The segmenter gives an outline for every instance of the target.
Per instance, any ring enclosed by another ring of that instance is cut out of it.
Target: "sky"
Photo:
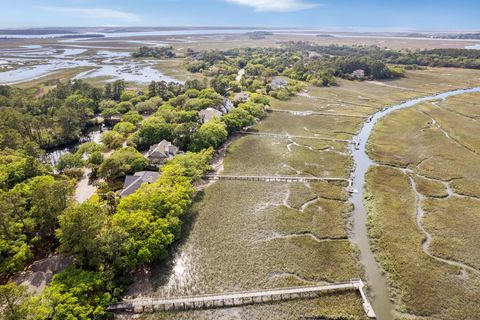
[[[480,30],[480,0],[304,0],[14,0],[0,0],[1,15],[0,24],[2,28],[61,26],[97,26],[235,26],[280,27],[356,28],[367,30]]]

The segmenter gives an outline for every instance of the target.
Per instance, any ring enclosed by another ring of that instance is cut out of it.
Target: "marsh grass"
[[[440,106],[453,112],[459,113],[469,117],[480,118],[480,93],[469,93],[467,94],[463,94],[460,96],[454,96],[440,102]]]
[[[417,189],[422,195],[426,197],[443,198],[448,196],[445,186],[442,182],[425,178],[414,174],[412,176],[415,182]]]
[[[462,262],[480,270],[480,253],[478,246],[480,242],[480,210],[480,200],[467,198],[452,197],[447,199],[429,199],[424,202],[425,218],[425,226],[433,238],[431,245],[431,251],[440,256],[449,259]]]
[[[455,193],[459,194],[473,197],[480,198],[480,181],[478,180],[462,179],[456,179],[458,180],[454,180],[450,183],[450,187],[453,189]]]
[[[169,313],[157,313],[153,315],[144,315],[140,319],[173,319],[177,320],[206,319],[273,319],[292,320],[315,318],[330,320],[365,320],[367,319],[363,310],[360,297],[354,292],[346,292],[344,293],[332,294],[320,296],[316,299],[296,300],[285,302],[278,302],[232,308]]]
[[[345,223],[345,214],[349,211],[349,206],[343,202],[333,200],[319,199],[311,203],[302,211],[296,210],[283,206],[271,208],[264,214],[262,220],[266,225],[270,225],[274,231],[283,234],[294,234],[298,235],[310,233],[320,239],[337,238],[346,238]]]
[[[479,277],[469,272],[463,274],[460,268],[434,260],[424,253],[421,246],[424,237],[416,224],[416,207],[415,195],[411,187],[407,176],[397,169],[385,167],[372,167],[367,174],[366,179],[369,222],[369,233],[378,258],[383,268],[387,273],[395,296],[396,309],[402,312],[434,319],[478,319],[480,315],[480,281]]]
[[[420,109],[421,110],[431,116],[448,135],[466,148],[480,155],[480,135],[476,133],[480,132],[480,121],[471,118],[464,115],[461,115],[455,112],[431,105],[422,105]],[[480,109],[480,102],[478,105]]]
[[[349,155],[332,149],[324,151],[314,150],[299,146],[284,138],[276,138],[260,136],[244,136],[234,142],[229,146],[224,164],[226,174],[265,175],[307,175],[323,177],[346,177],[351,166],[352,161]]]
[[[199,73],[191,73],[184,68],[183,63],[183,59],[170,59],[166,60],[154,60],[157,62],[154,66],[154,68],[161,72],[165,75],[181,81],[196,80],[203,80],[204,76]]]
[[[325,242],[319,242],[310,237],[272,238],[279,230],[284,222],[288,225],[289,221],[282,221],[283,217],[271,213],[274,208],[281,208],[288,195],[288,184],[235,181],[237,182],[219,181],[205,190],[202,201],[195,204],[194,209],[196,220],[184,244],[180,245],[179,250],[188,257],[184,275],[180,275],[179,284],[187,277],[187,284],[169,291],[166,287],[159,288],[159,294],[170,294],[174,295],[256,289],[268,287],[270,279],[275,273],[292,273],[309,280],[342,281],[360,276],[357,261],[351,253],[348,240]],[[328,230],[325,226],[335,226],[342,233],[342,211],[336,211],[336,201],[325,199],[324,210],[330,210],[326,220],[307,218],[310,213],[305,212],[305,220],[291,221],[299,230],[310,232],[324,228]],[[336,226],[332,221],[337,221]]]
[[[347,217],[350,210],[345,185],[320,182],[306,184],[233,181],[219,181],[204,190],[202,200],[195,202],[192,212],[195,218],[187,237],[178,247],[176,258],[171,268],[168,283],[158,287],[156,294],[163,296],[235,291],[308,284],[312,281],[342,281],[362,275],[353,245],[345,238]],[[462,274],[459,269],[437,262],[423,253],[421,246],[423,235],[417,228],[415,218],[415,198],[407,177],[401,171],[390,168],[373,168],[368,176],[370,234],[383,267],[387,271],[396,294],[397,308],[408,313],[446,319],[478,319],[479,291],[478,279],[469,274]],[[286,102],[272,101],[272,108],[292,110],[311,110],[366,115],[384,107],[422,94],[467,86],[479,77],[480,72],[455,69],[437,69],[411,72],[403,79],[378,83],[339,80],[340,86],[329,88],[308,88],[310,97],[296,97]],[[276,175],[346,175],[353,164],[346,143],[304,139],[289,139],[246,135],[233,143],[228,150],[224,165],[226,174]],[[393,115],[380,122],[370,155],[377,160],[394,165],[409,167],[429,176],[445,179],[464,175],[468,172],[458,164],[452,165],[454,155],[466,166],[471,166],[477,159],[467,155],[465,150],[447,139],[442,131],[432,126],[431,117],[417,111],[414,113]],[[297,319],[302,316],[315,316],[328,319],[365,319],[361,301],[355,292],[322,296],[313,300],[300,300],[271,304],[226,309],[155,315],[155,319]],[[350,139],[361,127],[363,119],[338,116],[295,116],[287,113],[271,112],[253,130],[284,134]],[[175,44],[176,47],[230,48],[244,45],[245,38],[226,36],[190,44]],[[424,193],[440,194],[439,186],[424,182]],[[279,45],[273,37],[254,45]],[[322,241],[323,238],[340,238],[332,241]]]
[[[288,113],[278,112],[271,112],[265,120],[256,125],[254,128],[260,132],[266,132],[280,134],[286,134],[304,136],[316,136],[340,139],[349,139],[360,129],[363,119],[359,118],[340,117],[340,116],[335,117],[318,115],[302,116],[296,116]]]
[[[376,124],[369,141],[368,148],[369,156],[375,161],[395,166],[405,167],[409,166],[415,171],[425,176],[440,179],[445,181],[457,178],[467,178],[480,179],[480,166],[478,166],[479,156],[469,150],[449,137],[432,121],[432,117],[418,110],[414,107],[393,112],[387,117]],[[430,108],[429,103],[420,105],[421,108]]]

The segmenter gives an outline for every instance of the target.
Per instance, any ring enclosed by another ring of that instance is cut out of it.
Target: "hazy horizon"
[[[352,1],[312,0],[209,0],[202,1],[186,0],[145,0],[140,3],[136,2],[104,0],[70,0],[66,1],[52,0],[20,0],[3,4],[4,17],[0,23],[0,28],[79,27],[154,27],[185,26],[206,27],[213,26],[222,27],[293,28],[313,28],[342,30],[375,31],[459,31],[480,30],[480,20],[476,17],[480,9],[480,2],[471,0],[463,0],[453,3],[449,1],[416,1],[410,0],[386,3],[379,0],[367,0],[360,3]]]

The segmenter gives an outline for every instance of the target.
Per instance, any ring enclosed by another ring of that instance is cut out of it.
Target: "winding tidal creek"
[[[393,305],[390,300],[388,287],[386,279],[381,270],[370,247],[367,225],[367,215],[364,203],[364,195],[365,175],[371,165],[376,165],[368,156],[366,150],[367,143],[370,136],[375,125],[380,119],[394,111],[414,106],[422,102],[434,100],[445,99],[449,97],[467,93],[480,92],[480,87],[473,87],[475,88],[455,90],[410,100],[387,108],[377,113],[372,117],[370,122],[366,122],[359,133],[355,138],[359,145],[351,147],[354,161],[353,182],[353,188],[358,189],[357,193],[352,194],[350,201],[354,206],[354,210],[352,215],[353,221],[352,231],[350,237],[351,241],[357,245],[360,252],[360,261],[364,267],[368,283],[372,297],[371,301],[378,320],[389,320],[393,319]]]

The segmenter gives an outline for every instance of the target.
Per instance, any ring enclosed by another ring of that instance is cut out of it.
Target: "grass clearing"
[[[294,97],[287,101],[272,100],[272,108],[276,109],[301,111],[305,110],[336,113],[343,113],[362,116],[368,115],[384,107],[396,104],[404,100],[410,99],[429,94],[474,86],[480,84],[480,70],[474,70],[451,68],[430,68],[426,70],[407,71],[405,78],[382,81],[352,81],[337,79],[338,86],[323,88],[307,85],[308,94]]]

